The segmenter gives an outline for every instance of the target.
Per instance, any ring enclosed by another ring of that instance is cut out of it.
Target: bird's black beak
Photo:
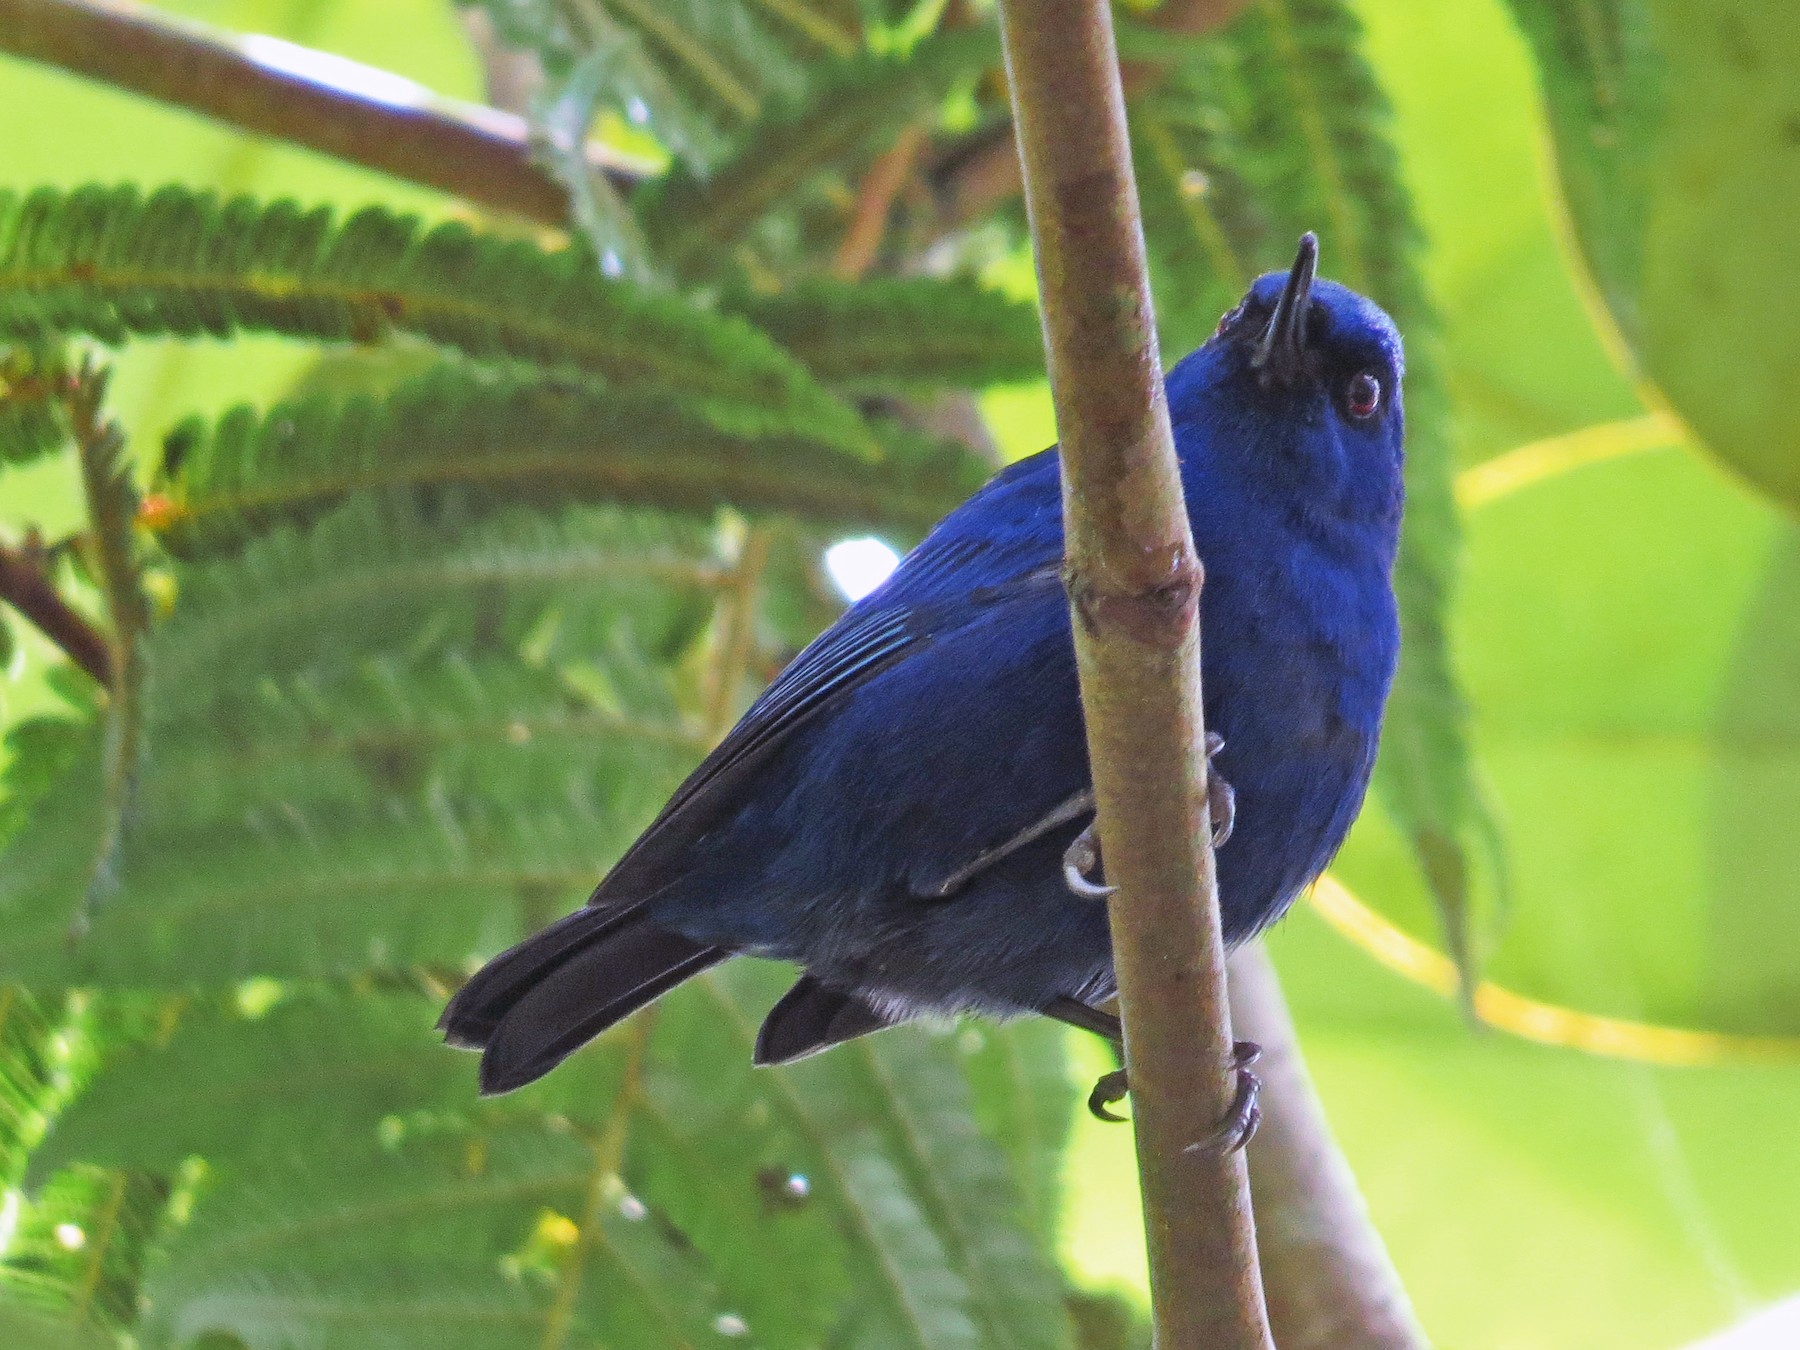
[[[1290,380],[1300,370],[1304,351],[1306,319],[1309,311],[1311,290],[1316,275],[1318,244],[1316,236],[1310,230],[1301,237],[1297,255],[1269,322],[1252,358],[1252,364],[1266,379]]]

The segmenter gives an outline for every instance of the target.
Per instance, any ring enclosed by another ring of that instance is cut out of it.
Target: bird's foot
[[[1101,869],[1100,843],[1095,819],[1065,849],[1063,864],[1065,882],[1072,893],[1084,899],[1106,900],[1116,893],[1117,887],[1090,879]],[[1211,759],[1224,749],[1224,738],[1216,732],[1207,732],[1205,740],[1205,752],[1208,760],[1207,795],[1213,847],[1217,849],[1225,844],[1232,834],[1235,822],[1235,793],[1228,781],[1212,767]],[[1083,809],[1091,806],[1091,792],[1082,803]],[[1071,806],[1081,799],[1072,799]]]
[[[1101,867],[1100,843],[1097,831],[1097,821],[1090,821],[1086,828],[1073,840],[1064,853],[1063,870],[1066,884],[1071,892],[1084,899],[1106,900],[1116,893],[1117,887],[1089,880],[1090,875]]]
[[[1205,751],[1207,759],[1207,794],[1212,833],[1212,845],[1215,850],[1223,846],[1231,836],[1235,822],[1235,792],[1231,786],[1212,764],[1212,759],[1224,749],[1225,741],[1217,732],[1208,731],[1205,738]]]
[[[1117,1123],[1123,1122],[1128,1118],[1111,1111],[1110,1106],[1122,1100],[1128,1095],[1129,1087],[1126,1071],[1122,1068],[1108,1073],[1099,1078],[1090,1094],[1088,1105],[1090,1112],[1100,1120]]]
[[[1236,1089],[1231,1107],[1224,1121],[1207,1136],[1187,1146],[1184,1153],[1204,1152],[1228,1155],[1245,1147],[1253,1136],[1260,1122],[1260,1079],[1250,1068],[1260,1057],[1262,1048],[1253,1042],[1235,1042],[1233,1053]],[[1102,1121],[1119,1122],[1126,1118],[1108,1109],[1128,1095],[1129,1085],[1126,1070],[1120,1069],[1104,1075],[1096,1083],[1087,1102],[1090,1112]]]
[[[1237,1041],[1232,1048],[1236,1087],[1232,1104],[1224,1120],[1211,1134],[1185,1147],[1183,1153],[1210,1153],[1227,1156],[1242,1149],[1250,1142],[1260,1124],[1260,1079],[1250,1068],[1261,1056],[1261,1047],[1254,1042]]]

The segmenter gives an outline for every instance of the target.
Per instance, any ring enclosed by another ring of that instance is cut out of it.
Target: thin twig
[[[51,579],[49,554],[39,534],[31,532],[17,549],[0,543],[0,599],[14,607],[79,667],[103,687],[111,687],[111,663],[108,639],[60,595]]]
[[[139,500],[118,424],[104,414],[108,372],[85,360],[70,386],[66,406],[77,451],[89,521],[93,568],[106,603],[111,680],[106,710],[102,773],[102,827],[88,883],[69,936],[76,940],[87,932],[96,913],[117,886],[117,871],[143,743],[146,632],[151,614],[135,539]]]
[[[531,156],[527,123],[516,115],[444,98],[402,77],[269,37],[235,34],[169,16],[128,0],[0,0],[0,51],[70,71],[240,127],[453,194],[481,205],[553,226],[566,225],[569,208],[564,190]],[[646,165],[605,147],[591,144],[589,154],[600,168],[624,184],[646,176]]]
[[[923,129],[915,124],[903,129],[892,146],[874,161],[865,176],[859,190],[852,218],[831,265],[832,274],[841,280],[852,281],[861,279],[874,261],[886,232],[888,219],[895,199],[906,182],[925,137]]]
[[[748,672],[755,646],[757,605],[773,539],[769,526],[753,525],[747,530],[739,554],[717,606],[717,632],[707,694],[705,724],[713,743],[723,739],[736,720],[738,690]]]
[[[1247,1150],[1258,1221],[1258,1248],[1271,1326],[1280,1350],[1424,1350],[1427,1343],[1347,1163],[1336,1144],[1308,1075],[1275,971],[1260,942],[1236,951],[1230,961],[1231,1006],[1235,1031],[1263,1047],[1257,1070],[1262,1080],[1263,1124]]]
[[[393,74],[275,39],[232,33],[162,13],[130,0],[0,0],[0,52],[38,61],[243,128],[548,225],[566,227],[569,213],[564,189],[533,158],[527,122],[515,114],[443,97]],[[1002,125],[943,161],[932,175],[946,231],[974,222],[1019,193],[1020,182],[1008,128]],[[1187,34],[1211,30],[1235,15],[1248,0],[1171,0],[1144,22]],[[619,190],[653,175],[654,166],[600,143],[589,143],[588,157]],[[1144,61],[1129,67],[1134,95],[1159,77],[1159,64]]]
[[[626,1061],[619,1087],[600,1133],[588,1141],[593,1160],[575,1233],[558,1266],[555,1295],[548,1310],[539,1350],[562,1350],[571,1329],[589,1255],[596,1243],[604,1245],[604,1214],[607,1202],[622,1186],[621,1171],[633,1114],[641,1097],[644,1062],[655,1021],[655,1007],[641,1009],[624,1029]]]
[[[1042,301],[1050,377],[1061,444],[1067,536],[1065,564],[1107,879],[1119,886],[1110,911],[1146,1222],[1153,1324],[1164,1349],[1263,1350],[1269,1345],[1244,1157],[1192,1146],[1227,1115],[1236,1088],[1203,756],[1198,605],[1202,577],[1184,504],[1162,379],[1108,0],[1002,0],[1002,31]]]

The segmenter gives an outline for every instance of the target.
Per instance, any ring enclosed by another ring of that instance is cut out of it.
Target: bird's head
[[[1240,303],[1224,316],[1212,338],[1172,370],[1168,384],[1171,416],[1179,437],[1191,425],[1211,449],[1269,488],[1303,493],[1315,507],[1329,504],[1353,514],[1398,514],[1403,431],[1401,392],[1404,364],[1401,339],[1391,320],[1376,304],[1344,286],[1317,277],[1318,243],[1310,232],[1303,236],[1291,270],[1258,277]]]

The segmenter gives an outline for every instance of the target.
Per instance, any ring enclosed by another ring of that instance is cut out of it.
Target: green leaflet
[[[677,171],[657,185],[645,202],[640,219],[659,256],[678,276],[693,279],[729,272],[735,250],[768,214],[795,202],[802,190],[824,173],[853,170],[907,125],[932,110],[950,89],[999,59],[993,34],[983,28],[928,37],[907,58],[863,56],[834,63],[817,81],[804,101],[765,114],[744,136],[732,156],[705,179]]]
[[[721,156],[732,132],[754,117],[768,94],[791,95],[804,81],[805,73],[776,31],[792,29],[777,13],[773,26],[742,0],[587,0],[573,4],[547,0],[460,0],[489,14],[501,39],[535,54],[551,81],[537,112],[543,121],[555,107],[568,113],[585,104],[584,130],[599,107],[609,108],[652,133],[673,155],[704,170]],[[849,51],[856,41],[826,26]],[[804,4],[779,9],[807,13]]]
[[[1149,99],[1137,136],[1147,172],[1146,219],[1160,286],[1181,285],[1172,306],[1185,341],[1197,340],[1258,270],[1287,266],[1301,230],[1319,231],[1323,272],[1376,298],[1395,319],[1407,341],[1407,515],[1395,580],[1404,637],[1401,665],[1387,711],[1377,782],[1431,885],[1465,977],[1472,971],[1465,852],[1471,835],[1494,833],[1474,787],[1465,709],[1452,667],[1444,625],[1461,537],[1451,493],[1452,455],[1435,317],[1418,268],[1419,232],[1386,129],[1388,108],[1359,51],[1360,29],[1339,0],[1263,0],[1215,41],[1200,45]],[[1219,276],[1227,264],[1245,269],[1233,279]]]
[[[34,1313],[71,1344],[80,1345],[95,1332],[116,1333],[136,1322],[140,1282],[147,1257],[162,1221],[172,1187],[164,1178],[141,1171],[109,1170],[83,1164],[67,1168],[50,1179],[25,1204],[0,1264],[0,1304],[7,1313]]]
[[[1257,187],[1245,178],[1242,140],[1249,117],[1238,75],[1239,53],[1228,36],[1184,47],[1184,60],[1168,63],[1153,90],[1135,101],[1130,111],[1133,157],[1165,361],[1172,361],[1207,340],[1222,315],[1237,303],[1252,276],[1293,246],[1288,238],[1275,238]]]
[[[918,1193],[954,1264],[970,1274],[971,1309],[986,1345],[1014,1350],[1065,1350],[1073,1334],[1061,1306],[1061,1280],[1041,1241],[1016,1224],[992,1222],[995,1215],[1009,1216],[1021,1213],[1020,1188],[1004,1154],[980,1137],[968,1090],[943,1042],[903,1033],[859,1040],[833,1060],[819,1060],[814,1076],[855,1072],[867,1080],[869,1097],[888,1103],[883,1156],[894,1159]],[[1073,1097],[1066,1082],[1054,1086],[1045,1104],[1065,1110]],[[1053,1224],[1035,1231],[1043,1235],[1055,1231]]]
[[[1635,346],[1644,338],[1641,288],[1644,282],[1648,218],[1657,184],[1664,119],[1676,109],[1666,103],[1676,91],[1667,83],[1675,71],[1657,44],[1657,12],[1678,13],[1681,7],[1647,0],[1586,0],[1578,5],[1536,0],[1513,0],[1509,6],[1536,56],[1566,204],[1579,233],[1580,243],[1612,315]],[[1715,50],[1678,59],[1691,76],[1723,55]],[[1717,78],[1744,80],[1747,71],[1742,61],[1731,61],[1731,73],[1717,72]],[[1708,138],[1712,156],[1738,136]],[[1706,43],[1707,35],[1687,32],[1682,41]],[[1759,213],[1733,221],[1740,230]],[[1760,189],[1772,186],[1765,176]]]
[[[165,542],[182,554],[217,551],[282,521],[304,522],[356,492],[398,489],[428,493],[463,488],[472,506],[608,501],[704,514],[725,502],[751,512],[781,511],[831,524],[922,532],[981,483],[986,467],[954,447],[894,441],[859,459],[831,441],[803,434],[735,435],[718,429],[688,399],[647,393],[600,394],[590,388],[515,378],[494,378],[455,363],[440,367],[380,398],[315,396],[283,403],[262,415],[242,406],[211,426],[191,422],[168,437]]]
[[[969,1024],[955,1040],[973,1095],[973,1108],[984,1132],[1007,1152],[1018,1188],[1028,1231],[1049,1234],[1057,1229],[1062,1203],[1061,1169],[1077,1095],[1069,1076],[1065,1028],[1048,1020],[1033,1018],[1002,1024]]]
[[[532,1123],[505,1130],[340,1150],[327,1170],[289,1154],[221,1170],[198,1200],[191,1221],[170,1236],[145,1288],[150,1307],[141,1334],[150,1350],[179,1350],[207,1332],[234,1336],[255,1350],[319,1343],[322,1327],[360,1348],[402,1350],[424,1344],[451,1350],[534,1350],[547,1343],[649,1350],[708,1341],[721,1306],[693,1255],[655,1221],[633,1223],[611,1208],[579,1255],[577,1302],[566,1314],[557,1312],[556,1276],[562,1220],[581,1211],[593,1170],[592,1151],[570,1134]],[[567,1329],[561,1343],[548,1336],[553,1317]]]
[[[706,733],[678,711],[666,674],[623,646],[603,654],[608,699],[574,686],[557,671],[533,669],[494,655],[472,658],[460,653],[409,662],[378,656],[347,672],[309,669],[186,709],[159,724],[161,749],[152,775],[159,798],[141,822],[140,834],[185,833],[256,808],[295,810],[435,792],[451,800],[530,801],[551,785],[606,802],[608,811],[639,816],[657,787],[673,784],[708,747]]]
[[[34,819],[0,861],[0,907],[10,928],[4,967],[36,986],[99,978],[127,985],[211,984],[255,974],[328,975],[428,961],[462,962],[477,947],[516,936],[530,909],[572,907],[699,758],[705,738],[687,723],[670,668],[705,629],[717,566],[701,528],[618,511],[497,517],[472,526],[447,499],[431,522],[362,500],[304,534],[275,534],[236,559],[180,571],[181,604],[152,642],[149,739],[165,749],[147,763],[118,857],[119,894],[79,945],[66,942],[82,864],[96,837],[98,749],[93,743],[38,803]]]
[[[976,389],[994,384],[1039,379],[1045,370],[1041,330],[1035,307],[1005,297],[966,278],[880,278],[852,284],[822,277],[808,279],[778,294],[739,293],[727,297],[722,305],[766,332],[828,385],[859,390]]]
[[[50,346],[26,344],[0,351],[0,466],[26,464],[67,446],[70,432],[60,396],[67,369],[61,353]]]
[[[724,573],[714,533],[696,522],[613,508],[578,508],[556,515],[518,510],[484,518],[451,493],[427,507],[362,495],[306,531],[284,529],[256,541],[240,555],[179,570],[180,603],[157,633],[156,716],[175,708],[208,706],[246,690],[262,677],[309,668],[345,669],[382,652],[414,657],[460,650],[489,650],[518,660],[527,646],[540,662],[575,659],[618,645],[655,661],[669,661],[685,646]]]
[[[1533,49],[1556,152],[1556,167],[1575,242],[1638,373],[1649,378],[1652,404],[1666,399],[1706,447],[1792,513],[1800,504],[1800,441],[1790,404],[1800,373],[1800,340],[1784,317],[1800,302],[1800,284],[1791,265],[1792,222],[1800,205],[1793,92],[1800,75],[1800,39],[1787,8],[1777,4],[1722,7],[1685,0],[1592,0],[1579,6],[1517,0],[1510,6]]]
[[[601,0],[592,8],[604,11],[618,26],[633,34],[671,87],[717,126],[734,130],[755,117],[768,96],[792,96],[804,83],[805,73],[752,7],[741,0]],[[656,124],[653,112],[648,122],[653,131]]]
[[[444,1050],[428,1032],[436,1006],[406,995],[294,995],[255,1019],[218,1006],[190,1011],[172,1036],[119,1057],[59,1120],[39,1164],[77,1156],[151,1170],[199,1156],[210,1178],[151,1276],[148,1345],[176,1344],[212,1326],[269,1347],[317,1325],[321,1309],[369,1345],[408,1346],[407,1327],[431,1326],[434,1345],[540,1346],[559,1303],[570,1316],[570,1341],[661,1347],[740,1325],[750,1345],[1063,1346],[1070,1344],[1044,1230],[1021,1229],[1004,1156],[977,1132],[956,1056],[944,1040],[901,1031],[793,1070],[752,1070],[749,1036],[784,972],[748,966],[698,980],[660,1007],[636,1091],[621,1108],[617,1089],[631,1026],[612,1033],[539,1085],[484,1104],[472,1092],[473,1057]],[[142,1119],[143,1095],[172,1080],[195,1084],[182,1113]],[[609,1182],[583,1142],[624,1129],[622,1179]],[[598,1197],[599,1222],[582,1241],[570,1232]],[[904,1078],[897,1100],[882,1085],[889,1074]],[[334,1159],[329,1169],[310,1164],[323,1149]],[[279,1097],[285,1109],[245,1111]]]
[[[854,414],[819,388],[798,364],[742,323],[603,277],[585,249],[548,251],[525,242],[481,236],[458,222],[427,228],[418,220],[370,207],[338,223],[327,208],[305,210],[289,200],[266,204],[166,186],[144,199],[135,188],[87,188],[0,194],[0,335],[29,340],[73,330],[116,344],[131,336],[225,336],[245,329],[329,340],[372,341],[394,330],[414,334],[480,359],[529,365],[549,372],[680,392],[722,429],[751,435],[786,429],[866,449],[866,436]]]
[[[559,88],[542,92],[533,99],[533,124],[540,143],[540,156],[562,184],[569,197],[569,214],[599,261],[603,274],[622,277],[639,284],[655,285],[660,281],[647,245],[626,200],[605,171],[589,160],[589,136],[603,92],[619,86],[619,67],[626,55],[619,44],[595,51]]]
[[[853,1289],[839,1333],[848,1344],[916,1347],[1008,1345],[1012,1336],[1038,1337],[1024,1343],[1056,1345],[1063,1322],[1059,1290],[1038,1278],[1049,1269],[1042,1230],[1034,1237],[1017,1226],[1017,1190],[993,1144],[979,1137],[964,1086],[955,1082],[948,1046],[924,1044],[917,1030],[885,1033],[795,1066],[754,1073],[750,1086],[809,1146],[787,1170],[807,1176],[813,1197],[846,1206],[843,1223],[857,1258],[848,1265]],[[756,1025],[791,973],[739,964],[693,982],[710,997],[672,1001],[662,1016],[681,1034],[705,1034],[717,1048],[712,1058],[747,1058]],[[889,1093],[895,1081],[918,1072],[899,1099]],[[1018,1284],[1003,1290],[992,1283],[1002,1272]],[[944,1095],[937,1105],[912,1094],[931,1096],[934,1087]],[[1001,1307],[1013,1321],[1004,1327],[993,1319]]]
[[[88,742],[88,730],[82,723],[66,718],[44,716],[17,723],[6,734],[4,773],[0,773],[0,848],[8,844],[29,819],[38,802],[52,791],[81,755]]]
[[[35,1145],[58,1096],[60,1074],[51,1041],[65,1015],[57,1001],[42,1002],[15,985],[0,985],[0,1185],[15,1186],[24,1170],[28,1154]]]

